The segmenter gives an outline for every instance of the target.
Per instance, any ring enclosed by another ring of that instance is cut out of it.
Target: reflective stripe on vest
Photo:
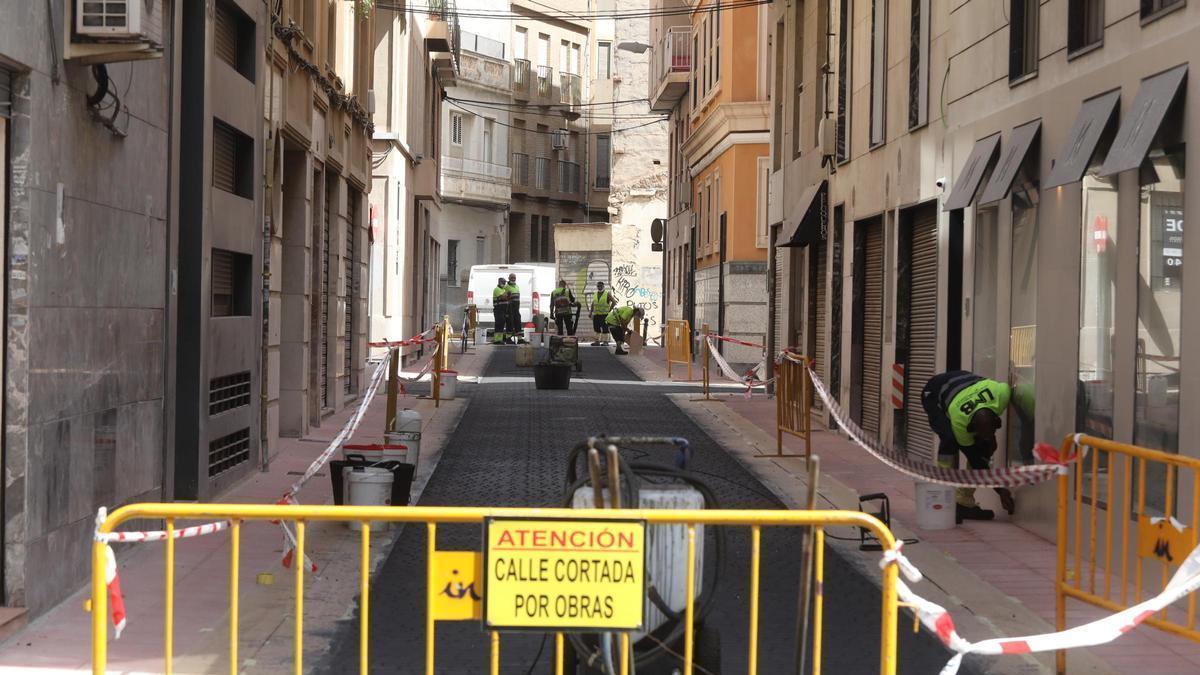
[[[611,297],[608,290],[597,292],[593,306],[593,312],[596,314],[606,314],[610,312],[611,308]]]
[[[507,291],[504,287],[499,287],[493,288],[493,304],[496,305],[506,304],[508,300],[504,297]]]

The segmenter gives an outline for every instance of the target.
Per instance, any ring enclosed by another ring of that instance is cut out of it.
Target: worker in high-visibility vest
[[[1000,429],[1003,416],[1009,405],[1012,392],[1008,384],[985,378],[962,370],[942,373],[931,378],[922,390],[922,405],[927,414],[930,426],[939,438],[938,465],[948,468],[957,468],[959,451],[965,456],[970,468],[980,470],[991,468],[991,460],[997,448],[996,432]],[[975,488],[957,488],[956,493],[956,521],[971,520],[992,520],[995,512],[981,507],[975,502]],[[1007,488],[995,488],[1003,506],[1011,515],[1015,510],[1015,500]]]
[[[589,310],[592,316],[593,326],[596,337],[592,344],[594,346],[606,345],[608,341],[608,330],[606,321],[613,304],[611,293],[605,287],[604,282],[600,281],[596,285],[596,293],[588,295]]]
[[[494,321],[493,342],[497,344],[502,343],[507,340],[507,328],[509,312],[508,299],[508,292],[506,286],[506,281],[505,277],[498,277],[498,286],[493,289],[493,313]]]
[[[508,297],[508,306],[509,310],[508,319],[508,332],[512,334],[513,342],[520,342],[523,328],[520,312],[520,289],[516,282],[516,277],[515,273],[510,273],[506,286]]]
[[[565,328],[567,335],[574,336],[576,331],[572,315],[573,310],[578,304],[574,295],[564,279],[560,279],[557,287],[550,293],[551,307],[557,331],[557,335],[562,336]]]
[[[624,355],[628,353],[623,347],[630,323],[640,321],[644,315],[644,309],[625,306],[616,308],[609,312],[606,319],[606,324],[615,341],[615,354]]]

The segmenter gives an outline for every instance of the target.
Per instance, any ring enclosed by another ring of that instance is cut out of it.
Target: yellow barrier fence
[[[689,382],[692,378],[692,337],[690,323],[686,320],[667,320],[666,339],[665,338],[668,380],[672,375],[672,365],[686,365]]]
[[[316,521],[361,521],[359,670],[367,674],[370,663],[370,529],[368,522],[424,523],[428,534],[426,582],[427,591],[425,673],[437,673],[435,646],[437,620],[480,620],[482,610],[442,609],[438,591],[447,569],[465,570],[464,559],[479,561],[482,554],[471,551],[444,551],[436,548],[437,525],[447,523],[485,525],[484,548],[494,546],[490,530],[496,522],[565,521],[577,527],[597,529],[601,522],[617,533],[638,525],[682,525],[687,526],[686,597],[683,663],[684,675],[693,675],[697,526],[738,526],[751,528],[748,609],[749,635],[747,650],[748,673],[756,674],[759,648],[760,535],[763,527],[810,527],[814,529],[818,593],[813,597],[813,673],[821,672],[823,600],[820,591],[824,551],[824,528],[832,526],[862,527],[874,534],[886,550],[895,546],[891,530],[875,518],[862,512],[834,510],[643,510],[492,508],[466,507],[395,507],[207,504],[135,504],[119,508],[98,526],[101,535],[115,531],[121,525],[135,519],[164,519],[169,533],[179,520],[220,519],[230,520],[229,672],[238,673],[238,590],[240,525],[246,521],[285,521],[293,524],[296,537],[294,592],[294,673],[303,673],[304,597],[306,584],[304,559],[306,523]],[[95,674],[106,672],[108,643],[105,544],[96,540],[92,550],[92,667]],[[888,565],[883,568],[879,673],[893,675],[896,670],[897,603],[897,566]],[[175,583],[174,538],[166,538],[164,672],[171,673]],[[490,672],[499,673],[503,632],[485,621],[490,637]],[[620,674],[628,675],[630,656],[629,632],[620,633]],[[563,673],[564,633],[551,628],[555,635],[554,673]],[[483,583],[484,595],[500,589],[500,582]]]
[[[1163,591],[1173,571],[1197,545],[1200,520],[1200,459],[1198,459],[1082,435],[1066,437],[1061,450],[1063,458],[1085,451],[1083,459],[1070,465],[1070,472],[1058,477],[1056,596],[1057,630],[1066,629],[1066,600],[1070,598],[1115,612],[1133,606]],[[1184,607],[1163,610],[1144,623],[1194,641],[1200,641],[1195,594]],[[1057,652],[1057,671],[1066,672],[1066,651]],[[1160,581],[1148,581],[1146,566],[1159,568]]]
[[[768,457],[789,456],[799,456],[808,457],[811,453],[811,439],[812,423],[811,419],[812,397],[812,390],[805,357],[789,352],[784,352],[781,361],[776,370],[777,438],[777,453]],[[783,438],[785,433],[801,438],[804,442],[804,452],[800,454],[784,454],[783,449]]]

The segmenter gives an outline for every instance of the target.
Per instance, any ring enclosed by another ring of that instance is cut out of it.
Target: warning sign
[[[645,523],[639,521],[488,519],[485,525],[486,554],[484,564],[484,626],[489,629],[588,630],[638,630],[642,627],[645,572]]]

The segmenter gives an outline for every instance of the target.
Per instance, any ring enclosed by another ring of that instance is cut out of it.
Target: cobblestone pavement
[[[483,384],[459,383],[459,395],[469,397],[469,404],[419,502],[423,505],[557,506],[561,504],[568,449],[591,434],[684,436],[695,448],[691,469],[715,491],[724,508],[783,508],[773,495],[710,439],[657,388],[621,385],[638,379],[606,349],[583,349],[586,378],[619,382],[604,384],[575,383],[568,391],[538,391],[531,381],[488,384],[487,377],[528,377],[531,371],[514,367],[513,350],[501,348],[488,367]],[[374,672],[423,673],[425,528],[409,526],[397,534],[393,549],[374,580],[371,602],[371,660]],[[877,673],[879,588],[857,568],[826,549],[825,673]],[[794,672],[794,622],[801,539],[798,530],[764,530],[762,541],[759,673]],[[720,628],[723,673],[745,672],[747,651],[749,530],[730,528],[711,624]],[[440,673],[487,672],[488,642],[478,623],[439,623],[436,670]],[[502,639],[502,673],[552,672],[553,641],[536,634],[504,635]],[[901,673],[938,672],[949,654],[928,634],[913,634],[906,623],[900,630]],[[354,672],[358,661],[358,618],[354,614],[339,626],[332,651],[318,670],[322,672]],[[439,549],[480,549],[479,527],[441,525],[438,530]],[[651,459],[670,464],[673,449],[631,450],[627,458],[635,459],[644,453]],[[715,563],[709,555],[705,578],[714,572]]]

